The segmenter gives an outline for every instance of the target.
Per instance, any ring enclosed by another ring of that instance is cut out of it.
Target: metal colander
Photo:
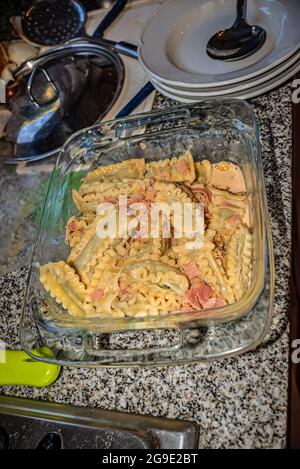
[[[26,12],[22,19],[22,28],[25,35],[32,42],[43,45],[56,45],[71,39],[81,34],[83,30],[86,20],[86,11],[82,4],[76,0],[39,0]]]

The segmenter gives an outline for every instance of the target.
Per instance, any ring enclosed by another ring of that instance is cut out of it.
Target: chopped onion
[[[15,63],[18,66],[25,62],[25,61],[30,59],[36,56],[38,52],[38,50],[34,47],[21,41],[17,41],[19,42],[11,43],[8,47],[8,54],[10,61]]]
[[[7,84],[8,83],[11,81],[14,81],[14,77],[10,68],[8,64],[2,71],[0,78]]]
[[[9,110],[0,108],[0,137],[1,139],[3,135],[4,137],[5,132],[5,128],[7,124],[7,123],[12,115],[12,114]]]

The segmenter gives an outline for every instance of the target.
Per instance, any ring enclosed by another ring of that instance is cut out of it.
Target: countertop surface
[[[275,253],[276,285],[273,322],[267,338],[258,349],[241,356],[203,364],[139,369],[81,369],[63,368],[59,379],[52,385],[43,389],[13,386],[0,388],[0,392],[4,394],[93,407],[197,421],[200,428],[199,448],[280,448],[286,445],[288,351],[288,323],[291,220],[291,87],[287,84],[272,92],[251,101],[260,125],[263,160]],[[27,270],[23,268],[0,277],[0,338],[10,348],[19,348],[18,327]],[[154,106],[163,107],[176,104],[157,95]],[[5,169],[1,168],[1,188],[5,187]]]

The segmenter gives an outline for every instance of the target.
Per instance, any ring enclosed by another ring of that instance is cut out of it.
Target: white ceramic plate
[[[277,76],[266,82],[244,91],[244,90],[226,95],[227,98],[232,97],[243,99],[249,99],[260,95],[275,88],[291,78],[300,70],[300,61],[298,61],[288,69],[283,72]],[[153,84],[158,91],[165,96],[171,99],[185,103],[194,103],[203,99],[217,99],[223,96],[210,96],[208,92],[205,97],[185,96],[179,95],[178,92],[174,93],[174,89],[170,88],[164,89],[158,84],[153,82]]]
[[[158,84],[163,89],[170,90],[176,94],[189,97],[191,96],[196,97],[217,96],[221,96],[238,92],[246,92],[247,90],[264,83],[281,74],[288,69],[298,61],[300,61],[300,50],[299,50],[287,60],[276,67],[258,76],[240,83],[217,87],[193,89],[176,87],[172,85],[168,85],[156,79],[149,71],[145,70],[145,72],[153,83]]]
[[[153,15],[147,23],[140,37],[139,58],[144,65],[158,81],[171,85],[188,88],[206,88],[227,85],[254,77],[278,65],[289,58],[300,47],[300,30],[299,26],[300,10],[300,0],[248,0],[247,20],[252,24],[258,24],[267,30],[267,40],[261,49],[254,54],[244,59],[231,62],[220,61],[211,59],[206,52],[207,42],[214,33],[231,25],[235,17],[236,0],[170,0],[159,10]]]

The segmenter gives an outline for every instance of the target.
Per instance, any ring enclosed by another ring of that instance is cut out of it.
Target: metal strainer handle
[[[59,97],[59,91],[57,87],[53,81],[52,80],[47,70],[39,66],[36,66],[32,71],[28,80],[27,85],[27,92],[30,99],[35,106],[39,108],[47,106],[51,104],[56,101]],[[53,96],[47,100],[42,102],[37,101],[33,94],[32,89],[35,80],[38,73],[42,72],[46,80],[51,86],[51,87],[54,92]]]

